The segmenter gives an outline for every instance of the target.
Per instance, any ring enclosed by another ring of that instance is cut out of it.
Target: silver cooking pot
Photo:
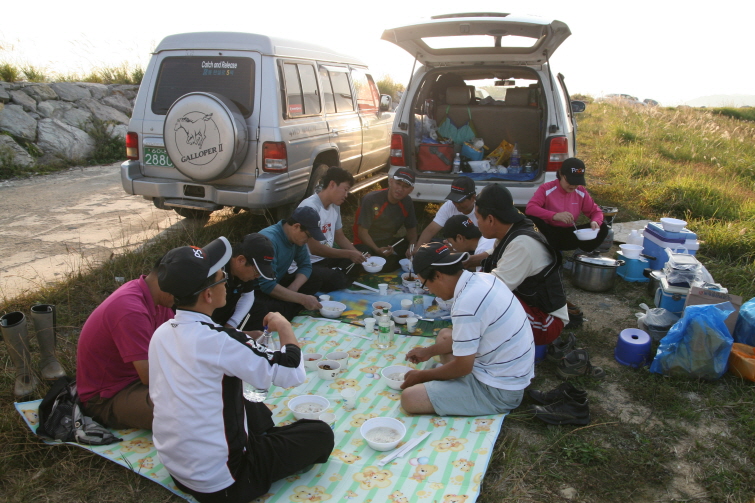
[[[594,254],[581,254],[574,257],[574,268],[572,274],[572,283],[577,287],[588,291],[597,292],[602,292],[611,289],[614,285],[615,279],[617,275],[617,269],[625,263],[623,260],[617,260]]]

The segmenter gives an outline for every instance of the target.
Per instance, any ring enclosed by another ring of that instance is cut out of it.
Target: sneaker
[[[581,376],[592,377],[596,379],[603,379],[606,375],[602,368],[593,366],[590,361],[588,352],[584,349],[575,349],[569,353],[561,360],[560,360],[556,369],[558,375],[563,379],[567,379],[571,377],[579,377]]]
[[[591,420],[589,410],[589,404],[587,398],[581,398],[583,399],[563,401],[543,406],[533,406],[531,410],[535,417],[549,424],[560,425],[570,424],[577,425],[585,425],[589,424]]]
[[[546,359],[550,361],[557,362],[561,360],[567,354],[573,350],[576,346],[576,339],[573,333],[566,333],[568,334],[563,334],[557,338],[548,346],[547,350]]]
[[[587,398],[587,394],[585,390],[581,390],[575,387],[570,382],[565,382],[556,388],[548,392],[544,392],[537,390],[528,390],[528,393],[531,398],[541,404],[548,405],[564,401],[575,400],[582,400]]]

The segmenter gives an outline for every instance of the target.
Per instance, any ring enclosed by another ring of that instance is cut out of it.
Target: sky
[[[388,75],[405,85],[411,72],[413,60],[404,50],[379,39],[384,29],[407,24],[432,15],[466,11],[528,14],[566,22],[572,33],[551,58],[553,71],[564,74],[570,94],[581,93],[597,97],[610,93],[630,94],[641,99],[652,98],[669,107],[706,95],[755,95],[755,69],[751,56],[755,3],[739,0],[709,2],[668,0],[617,2],[585,0],[476,1],[471,9],[464,9],[457,0],[360,2],[356,1],[288,1],[230,0],[163,2],[156,0],[130,0],[126,2],[75,0],[63,7],[58,1],[44,0],[34,3],[34,12],[23,2],[11,0],[3,6],[3,21],[0,25],[0,61],[33,65],[54,71],[84,73],[97,66],[117,66],[124,62],[145,67],[150,53],[165,35],[197,31],[241,31],[272,35],[317,43],[366,61],[377,78]]]

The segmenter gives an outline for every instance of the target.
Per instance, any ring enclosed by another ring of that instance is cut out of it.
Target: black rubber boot
[[[544,392],[537,390],[528,390],[528,393],[531,398],[541,404],[547,405],[570,400],[582,400],[587,398],[587,394],[585,390],[581,390],[575,387],[570,382],[565,382],[549,392]]]

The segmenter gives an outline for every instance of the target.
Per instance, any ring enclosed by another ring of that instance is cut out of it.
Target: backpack
[[[37,431],[39,435],[66,442],[74,442],[91,445],[107,445],[123,440],[116,437],[106,428],[83,414],[75,381],[65,376],[57,379],[40,404],[39,409],[39,425]]]

